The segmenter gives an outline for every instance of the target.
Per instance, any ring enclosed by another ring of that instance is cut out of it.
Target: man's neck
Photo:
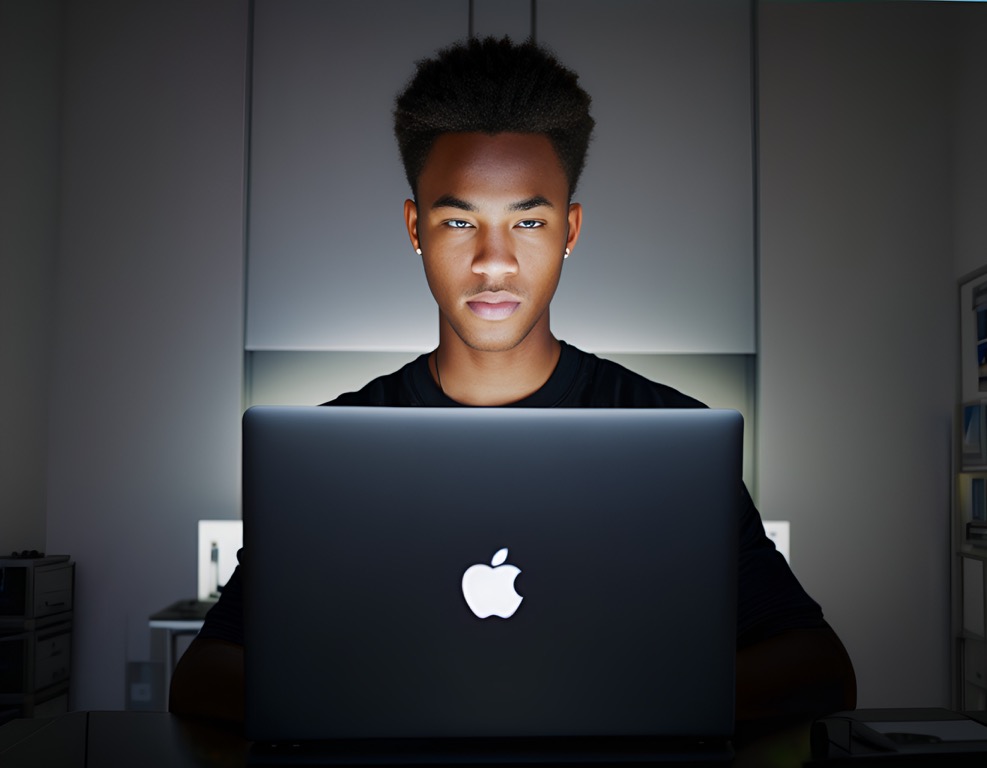
[[[477,351],[465,345],[457,338],[455,342],[442,341],[440,333],[440,345],[430,357],[430,370],[436,382],[447,396],[463,405],[480,406],[507,405],[521,400],[537,391],[546,383],[555,369],[561,353],[561,344],[551,335],[533,339],[529,338],[512,350],[493,352]]]

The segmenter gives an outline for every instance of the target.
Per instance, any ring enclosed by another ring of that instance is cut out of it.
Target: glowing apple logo
[[[482,619],[494,615],[507,619],[513,615],[523,599],[514,588],[514,581],[521,570],[513,565],[505,564],[508,553],[508,548],[502,548],[495,553],[489,566],[485,564],[474,564],[466,570],[462,579],[462,589],[464,597],[470,609],[477,617]]]

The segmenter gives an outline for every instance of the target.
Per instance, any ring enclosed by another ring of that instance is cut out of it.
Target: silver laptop
[[[244,477],[246,734],[262,757],[268,746],[280,760],[293,750],[315,749],[342,762],[453,760],[608,761],[721,756],[734,725],[737,518],[741,489],[742,417],[734,411],[668,410],[451,409],[326,407],[256,407],[244,414]]]

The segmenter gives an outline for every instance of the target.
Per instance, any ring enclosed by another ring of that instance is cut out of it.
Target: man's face
[[[504,351],[516,348],[534,331],[549,335],[549,305],[559,282],[565,249],[575,246],[581,221],[581,207],[569,204],[567,179],[548,137],[537,134],[451,133],[438,137],[418,180],[417,205],[410,200],[405,203],[405,215],[413,246],[421,249],[427,281],[440,310],[443,340],[455,341],[446,331],[451,330],[466,346],[479,351]]]

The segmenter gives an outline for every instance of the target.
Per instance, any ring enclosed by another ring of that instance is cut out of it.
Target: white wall
[[[760,12],[760,203],[759,488],[762,515],[791,518],[796,572],[845,641],[856,665],[861,706],[950,705],[949,573],[950,433],[955,393],[956,327],[957,234],[982,245],[984,220],[956,205],[973,185],[983,191],[983,149],[979,149],[979,180],[964,180],[974,134],[962,120],[982,98],[987,78],[953,96],[956,45],[983,45],[985,8],[922,4],[762,4]],[[987,251],[963,255],[964,262],[987,261]],[[979,18],[980,37],[962,30]]]
[[[755,341],[750,0],[538,0],[537,39],[555,49],[592,95],[596,127],[576,198],[585,206],[579,245],[567,263],[551,310],[557,335],[592,352],[753,354]],[[257,0],[255,19],[247,348],[254,351],[427,351],[438,341],[434,302],[423,288],[421,262],[411,251],[399,208],[408,193],[391,129],[390,112],[394,93],[414,71],[413,62],[467,33],[467,0],[320,2],[316,0]],[[502,9],[506,28],[525,17],[523,3],[481,3],[477,31],[493,32],[494,8]]]
[[[48,472],[47,549],[72,554],[78,563],[72,704],[79,709],[112,709],[124,706],[124,660],[148,658],[147,615],[175,600],[196,595],[196,521],[200,518],[229,518],[239,516],[239,429],[242,371],[244,106],[247,17],[244,0],[133,2],[129,0],[92,0],[66,4],[61,195]]]
[[[45,548],[45,449],[53,275],[56,247],[58,144],[59,49],[61,8],[58,0],[3,0],[0,4],[0,200],[0,426],[0,555],[16,550]]]

